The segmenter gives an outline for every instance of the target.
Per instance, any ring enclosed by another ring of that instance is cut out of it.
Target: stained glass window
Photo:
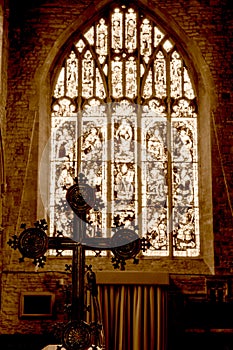
[[[87,234],[91,237],[110,237],[118,225],[137,231],[141,237],[150,237],[153,246],[144,254],[148,256],[164,256],[197,257],[200,252],[198,189],[197,107],[194,88],[188,68],[175,42],[158,23],[141,10],[133,6],[114,6],[107,11],[85,31],[76,38],[61,67],[54,85],[51,119],[52,136],[51,140],[50,232],[55,228],[72,237],[73,214],[65,201],[66,187],[73,184],[73,178],[82,172],[91,186],[95,188],[97,197],[103,202],[103,208],[98,211],[91,210],[88,215]]]

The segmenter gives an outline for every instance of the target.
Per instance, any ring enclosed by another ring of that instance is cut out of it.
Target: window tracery
[[[106,237],[111,235],[111,229],[119,225],[138,230],[140,236],[149,236],[153,243],[151,249],[144,255],[153,256],[199,256],[200,250],[198,191],[197,110],[194,91],[187,67],[172,38],[153,20],[143,11],[131,6],[115,6],[106,14],[101,16],[82,34],[78,36],[62,65],[54,88],[51,118],[52,122],[50,206],[52,208],[50,217],[51,231],[55,228],[71,236],[73,215],[65,200],[65,187],[72,183],[74,176],[81,172],[88,178],[88,183],[95,187],[97,196],[104,202],[104,208],[100,212],[90,211],[87,232],[90,237],[99,236]]]

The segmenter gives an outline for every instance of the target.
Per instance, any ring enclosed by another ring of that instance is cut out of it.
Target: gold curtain
[[[98,286],[98,296],[102,317],[103,326],[105,341],[105,350],[166,350],[167,312],[167,296],[166,287],[154,285],[136,285],[102,284]]]

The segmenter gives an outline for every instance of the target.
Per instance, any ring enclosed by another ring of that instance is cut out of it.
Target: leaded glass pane
[[[155,26],[154,29],[154,47],[157,47],[164,37],[165,35],[159,28]]]
[[[65,187],[73,184],[72,172],[70,162],[62,162],[58,163],[54,163],[53,168],[55,175],[54,181],[56,184],[54,191],[53,196],[51,196],[51,206],[54,210],[54,223],[56,223],[56,231],[66,232],[67,236],[71,237],[73,236],[72,227],[72,221],[74,216],[66,201],[66,192]]]
[[[181,119],[174,118],[172,125],[173,129],[172,138],[172,154],[173,160],[172,173],[173,187],[172,185],[173,195],[173,238],[174,256],[198,256],[199,247],[198,212],[198,178],[197,153],[196,119]]]
[[[184,86],[184,93],[185,97],[187,97],[189,99],[193,99],[195,97],[194,93],[190,79],[187,69],[184,66],[183,70]]]
[[[72,51],[68,59],[67,60],[67,96],[71,97],[72,98],[76,96],[77,95],[78,81],[78,60],[74,52]]]
[[[90,210],[87,217],[87,236],[92,237],[109,237],[113,235],[117,226],[123,226],[137,230],[139,235],[149,238],[152,246],[144,255],[149,256],[167,256],[194,257],[200,254],[198,178],[197,109],[194,90],[187,66],[176,48],[174,40],[142,9],[125,5],[121,7],[112,5],[111,10],[105,12],[77,37],[72,48],[65,58],[56,78],[51,114],[52,122],[51,144],[50,231],[61,230],[72,237],[73,214],[65,200],[66,187],[73,183],[73,178],[82,172],[91,186],[95,189],[97,198],[102,200],[103,208],[99,211]]]
[[[168,191],[167,180],[167,120],[158,114],[147,114],[144,107],[142,123],[142,143],[143,147],[142,158],[142,204],[143,208],[142,215],[142,229],[143,235],[152,239],[153,245],[153,251],[155,255],[165,256],[169,254],[169,241],[168,237],[169,233],[169,227],[167,224]],[[151,255],[151,252],[146,252],[146,255]]]
[[[96,33],[97,31],[96,40],[96,50],[97,54],[101,57],[101,62],[102,64],[105,57],[107,54],[108,35],[107,26],[104,19],[101,19],[97,25]]]
[[[136,146],[137,148],[136,137],[136,112],[132,106],[126,101],[113,106],[112,125],[112,133],[114,142],[112,142],[112,154],[111,158],[113,159],[112,168],[112,181],[111,185],[112,189],[112,225],[124,225],[128,227],[134,226],[137,222],[137,184],[136,180],[137,176],[137,170],[136,166],[137,158]]]
[[[96,69],[96,96],[102,99],[103,99],[107,96],[106,95],[105,89],[102,77],[99,70],[100,69]]]
[[[143,76],[145,72],[144,65],[142,64],[140,64],[140,77],[144,77]]]
[[[80,54],[82,52],[85,46],[85,44],[83,40],[81,38],[76,44],[76,46]]]
[[[50,198],[51,218],[50,222],[51,226],[50,229],[52,233],[56,222],[56,230],[66,232],[68,236],[72,237],[72,226],[73,214],[66,201],[66,192],[65,188],[71,186],[73,183],[74,169],[73,165],[76,160],[76,157],[74,141],[77,137],[76,133],[76,129],[77,122],[76,118],[70,118],[56,117],[52,117],[52,123],[53,131],[52,135],[51,164],[51,183],[50,192],[51,190]]]
[[[180,99],[173,105],[172,110],[172,117],[176,117],[187,118],[187,117],[194,118],[196,117],[195,106],[192,102],[192,101],[184,99]]]
[[[54,91],[54,97],[57,98],[58,98],[64,95],[65,81],[65,69],[66,68],[62,67],[59,74],[56,85]]]
[[[120,49],[122,49],[123,33],[123,15],[119,8],[115,8],[114,13],[113,12],[111,20],[112,24],[112,48],[113,48],[115,52],[119,52]]]
[[[106,63],[103,68],[103,72],[105,75],[106,77],[108,74],[108,66]]]
[[[74,115],[76,114],[75,110],[76,108],[74,103],[68,98],[64,98],[66,97],[59,99],[53,104],[52,109],[52,115],[55,116],[68,116]]]
[[[114,178],[114,211],[122,210],[124,212],[128,211],[135,212],[134,208],[135,206],[135,164],[131,163],[115,163],[113,168]]]
[[[137,90],[137,86],[136,82],[137,76],[137,69],[136,62],[134,58],[135,57],[130,57],[128,61],[126,63],[126,68],[125,73],[127,77],[126,84],[126,96],[130,98],[134,98],[136,96]]]
[[[166,96],[167,91],[165,90],[167,89],[166,82],[166,62],[163,53],[160,51],[159,51],[156,56],[156,58],[154,62],[154,72],[155,92],[155,96],[159,98],[164,98],[162,97]]]
[[[136,48],[137,42],[137,35],[136,18],[136,14],[133,9],[129,9],[127,13],[125,15],[125,46],[129,53],[133,52]]]
[[[93,96],[93,91],[94,71],[94,61],[92,57],[91,53],[89,50],[85,53],[84,58],[82,61],[82,96],[88,98]]]
[[[135,117],[133,118],[127,118],[124,116],[114,117],[114,125],[113,123],[114,131],[114,140],[115,138],[114,147],[114,153],[113,157],[115,161],[122,162],[131,162],[131,161],[135,162],[135,148],[134,150],[135,144],[134,140],[135,130]]]
[[[151,48],[152,42],[152,26],[149,20],[145,18],[145,20],[144,18],[141,25],[140,40],[140,52],[145,62],[148,63],[152,52],[152,46]]]
[[[143,116],[149,116],[159,118],[166,117],[167,115],[166,111],[166,107],[163,102],[159,99],[157,99],[153,98],[143,105],[143,109],[142,107],[143,112]]]
[[[168,52],[173,48],[173,44],[171,40],[166,40],[163,45],[163,48]]]
[[[99,118],[96,120],[86,120],[83,118],[84,119],[82,125],[82,134],[81,139],[82,137],[81,155],[82,163],[88,161],[88,160],[93,161],[97,161],[102,159],[103,157],[102,152],[103,154],[103,146],[102,142],[103,142],[102,126],[103,122]]]
[[[170,66],[171,84],[171,97],[178,98],[182,96],[182,61],[177,51],[174,51],[172,54]]]
[[[193,257],[198,256],[200,249],[200,240],[198,227],[199,223],[199,216],[197,208],[192,208],[181,206],[174,209],[173,215],[174,219],[173,244],[173,252],[174,256]]]
[[[150,69],[147,76],[145,83],[144,89],[143,92],[143,97],[146,99],[150,98],[152,95],[152,70]]]
[[[123,90],[122,71],[122,62],[118,60],[120,59],[115,59],[112,63],[112,71],[111,69],[112,77],[112,94],[114,98],[118,98],[123,96]]]
[[[94,27],[91,27],[84,35],[87,40],[88,41],[90,45],[94,45]]]
[[[96,197],[103,200],[103,204],[107,202],[107,185],[106,181],[107,175],[107,151],[106,147],[107,141],[107,132],[106,109],[102,106],[98,104],[98,100],[92,99],[85,107],[82,116],[82,122],[80,136],[81,146],[80,144],[81,154],[81,161],[79,169],[79,173],[83,173],[88,180],[88,184],[94,188],[96,193]],[[106,233],[106,207],[104,206],[100,215],[98,215],[92,211],[90,212],[92,225],[88,225],[88,231],[91,236],[94,236],[95,231],[99,228],[104,236]]]
[[[147,251],[144,255],[149,256],[169,256],[169,241],[168,228],[167,230],[168,224],[168,217],[167,208],[157,206],[157,207],[152,206],[152,207],[148,206],[145,208],[143,208],[143,228],[145,227],[147,230],[147,235],[150,239],[152,245],[151,249]]]
[[[195,190],[194,185],[195,187],[194,180],[194,174],[196,169],[193,168],[193,163],[173,163],[173,205],[176,206],[182,205],[193,206],[194,204],[194,196]]]
[[[171,147],[173,160],[176,162],[187,162],[191,163],[197,161],[197,150],[196,127],[196,119],[190,120],[177,120],[172,122],[172,127],[173,131],[172,138],[172,145]]]

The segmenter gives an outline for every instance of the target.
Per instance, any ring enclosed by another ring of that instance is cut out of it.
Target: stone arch
[[[202,258],[212,273],[214,272],[213,233],[212,212],[212,199],[211,138],[211,114],[215,107],[215,99],[214,86],[208,65],[206,63],[198,46],[183,30],[170,15],[145,0],[141,0],[137,5],[146,8],[150,7],[151,14],[169,34],[173,37],[182,53],[192,75],[197,94],[199,110],[199,161],[200,167],[199,171],[200,205],[201,209],[200,222],[200,229],[202,240]],[[60,55],[62,49],[68,49],[73,35],[88,25],[95,17],[98,12],[103,10],[108,5],[112,4],[114,1],[103,0],[98,2],[96,1],[84,11],[77,21],[71,24],[55,42],[46,59],[42,67],[37,70],[35,77],[39,95],[38,105],[39,111],[39,119],[40,123],[39,136],[40,143],[39,148],[39,160],[49,137],[50,106],[51,96],[51,78],[55,65],[58,63]],[[38,207],[39,212],[44,209],[42,203]]]

